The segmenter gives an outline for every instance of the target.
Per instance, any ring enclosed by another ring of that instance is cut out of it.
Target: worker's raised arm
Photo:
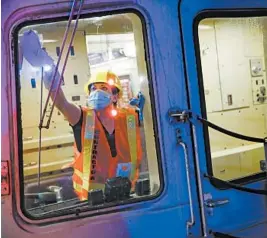
[[[58,84],[61,83],[60,76],[58,70],[55,74],[56,67],[52,58],[48,55],[46,51],[42,49],[40,41],[38,35],[33,31],[31,30],[24,33],[20,40],[20,48],[23,57],[34,67],[38,67],[43,68],[43,81],[46,88],[48,91],[51,87],[51,96],[52,100],[54,100]],[[75,125],[79,120],[81,115],[81,111],[79,107],[72,103],[68,102],[60,86],[55,102],[55,105],[62,113],[67,119],[71,125]],[[55,79],[52,86],[53,75],[55,75]]]

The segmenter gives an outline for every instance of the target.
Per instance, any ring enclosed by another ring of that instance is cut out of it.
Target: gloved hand
[[[44,84],[46,88],[47,89],[51,88],[51,92],[56,91],[57,88],[59,83],[62,84],[62,80],[60,80],[60,75],[58,71],[56,72],[55,79],[53,85],[51,85],[52,83],[53,77],[55,70],[56,67],[53,63],[52,67],[45,67],[43,71],[43,76]]]
[[[20,49],[23,57],[34,67],[38,67],[42,68],[43,66],[43,74],[44,84],[47,90],[51,87],[51,91],[55,91],[60,81],[60,76],[58,71],[56,72],[55,79],[53,85],[51,85],[52,83],[53,77],[55,70],[55,66],[52,58],[48,55],[46,51],[42,49],[40,41],[38,36],[34,31],[30,30],[24,33],[20,38]]]
[[[145,102],[145,98],[141,92],[139,92],[136,98],[134,98],[130,99],[130,100],[129,104],[133,106],[136,106],[138,108],[139,112],[139,118],[140,122],[143,122],[143,110]]]

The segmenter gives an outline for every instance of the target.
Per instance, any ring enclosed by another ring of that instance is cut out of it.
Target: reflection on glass
[[[267,98],[266,92],[267,82],[266,78],[267,46],[267,17],[250,17],[248,18],[215,18],[205,19],[201,21],[198,28],[200,52],[207,117],[212,122],[224,128],[247,136],[263,138],[267,136]],[[209,135],[213,172],[215,176],[225,180],[230,180],[250,175],[261,172],[263,168],[262,164],[265,157],[264,153],[263,144],[259,144],[241,140],[230,137],[209,128]]]
[[[23,144],[22,164],[24,175],[24,203],[27,212],[34,216],[42,217],[51,216],[56,213],[77,212],[76,208],[83,210],[130,202],[134,199],[139,198],[144,199],[148,196],[156,194],[160,187],[158,168],[154,137],[147,78],[141,21],[135,14],[122,14],[108,17],[87,19],[81,19],[74,40],[75,56],[69,59],[64,76],[64,85],[62,82],[55,103],[55,108],[51,121],[49,129],[41,129],[41,147],[39,147],[39,135],[40,107],[44,108],[49,88],[53,99],[60,81],[60,74],[63,64],[61,59],[58,72],[55,69],[63,36],[67,22],[58,22],[47,25],[43,24],[22,28],[19,34],[20,53],[24,56],[20,73]],[[53,102],[50,97],[47,112],[51,111]],[[107,27],[112,17],[113,27]],[[39,176],[39,153],[41,157],[40,170]],[[63,50],[63,59],[67,52]],[[45,117],[45,124],[49,113]],[[37,183],[40,176],[40,185]],[[41,83],[43,79],[43,88]]]

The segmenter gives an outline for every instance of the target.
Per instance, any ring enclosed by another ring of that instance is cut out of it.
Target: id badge
[[[117,166],[116,176],[126,177],[130,178],[132,166],[130,162],[128,163],[119,163]]]

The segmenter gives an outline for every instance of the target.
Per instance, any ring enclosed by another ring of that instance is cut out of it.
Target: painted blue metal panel
[[[207,169],[203,130],[200,122],[195,121],[197,138],[197,151],[196,149],[200,164],[200,170],[203,189],[205,194],[211,195],[213,199],[224,199],[226,198],[230,200],[228,204],[215,208],[211,211],[205,211],[205,215],[207,223],[207,230],[213,230],[227,233],[235,230],[242,229],[250,225],[253,225],[267,220],[267,201],[265,196],[252,194],[247,193],[231,189],[225,190],[219,190],[212,186],[208,179],[203,177],[206,172],[207,174]],[[201,105],[199,93],[199,84],[196,66],[195,48],[193,34],[193,23],[196,16],[203,11],[224,10],[239,10],[260,8],[265,9],[267,8],[267,1],[263,0],[255,1],[234,1],[230,0],[218,1],[206,0],[200,1],[194,0],[182,1],[180,9],[184,44],[185,45],[186,67],[188,82],[189,94],[191,109],[196,114],[201,115]],[[253,188],[264,189],[266,185],[264,181],[249,184],[248,187]],[[255,237],[259,237],[257,233],[252,236]]]
[[[186,222],[190,219],[189,201],[186,177],[184,155],[182,148],[176,144],[176,130],[180,129],[183,139],[190,149],[189,154],[190,161],[189,165],[192,189],[195,224],[191,230],[192,234],[196,237],[201,235],[199,204],[195,179],[195,168],[192,140],[189,124],[170,124],[167,113],[171,107],[188,108],[184,70],[183,53],[179,24],[178,1],[173,0],[163,1],[156,0],[150,1],[145,0],[135,1],[88,1],[83,13],[112,11],[116,9],[136,9],[144,15],[148,41],[149,57],[148,61],[151,65],[151,80],[153,84],[157,117],[164,182],[164,189],[161,195],[153,200],[141,202],[133,205],[121,206],[116,213],[97,215],[74,220],[75,216],[68,217],[68,221],[43,227],[36,225],[34,221],[24,218],[18,207],[11,202],[19,198],[19,182],[16,176],[17,168],[14,163],[13,176],[13,189],[11,195],[2,199],[2,214],[6,214],[2,222],[4,237],[47,237],[49,232],[49,237],[95,237],[99,238],[104,237],[176,237],[181,238],[186,237]],[[52,17],[66,15],[68,3],[59,1],[30,0],[26,1],[12,1],[4,2],[5,11],[2,17],[2,29],[4,29],[2,49],[2,55],[5,59],[2,63],[2,73],[4,80],[2,84],[3,120],[2,141],[6,148],[2,152],[2,156],[11,161],[18,161],[13,147],[9,142],[14,138],[6,129],[14,127],[11,118],[17,118],[16,111],[16,103],[10,104],[16,101],[11,95],[15,95],[13,77],[13,68],[11,56],[11,30],[18,21],[29,19]],[[202,176],[206,172],[206,162],[201,123],[197,125],[197,150],[200,161],[201,175],[204,191],[215,199],[227,198],[231,201],[226,205],[206,211],[207,229],[224,232],[235,231],[255,223],[266,220],[266,200],[261,196],[230,190],[220,191],[216,189]],[[267,7],[266,1],[214,1],[208,0],[198,1],[189,0],[182,2],[181,7],[182,23],[191,109],[200,115],[200,104],[195,55],[192,27],[194,17],[204,9]],[[264,185],[263,181],[248,186],[261,189]],[[34,7],[24,8],[34,4]],[[127,208],[127,212],[121,210]]]
[[[55,222],[48,226],[36,226],[37,221],[32,221],[24,217],[19,208],[19,180],[15,175],[17,171],[16,162],[19,159],[15,156],[11,158],[10,154],[4,153],[7,159],[14,161],[12,173],[13,177],[13,188],[11,196],[5,198],[2,202],[2,212],[9,215],[2,222],[4,229],[3,233],[4,237],[47,237],[47,233],[52,237],[121,237],[186,237],[186,223],[190,218],[189,202],[185,168],[184,153],[182,149],[176,142],[176,129],[181,129],[183,134],[189,129],[187,125],[171,125],[167,114],[170,107],[177,106],[182,108],[186,107],[186,94],[178,19],[178,1],[140,1],[136,3],[132,1],[91,1],[87,0],[82,13],[99,12],[107,12],[120,9],[136,9],[144,16],[146,29],[148,37],[149,62],[151,67],[151,80],[153,84],[157,119],[160,142],[161,159],[163,171],[164,188],[160,196],[152,200],[119,207],[115,213],[98,215],[98,210],[92,218],[88,217],[92,212],[88,212],[88,216],[78,220],[75,215],[68,217],[68,221],[59,223]],[[6,106],[11,102],[6,98],[16,95],[13,78],[11,73],[14,69],[11,58],[11,36],[10,31],[14,28],[18,21],[22,22],[27,19],[55,18],[57,16],[67,15],[67,7],[69,3],[57,1],[23,1],[17,5],[17,1],[13,0],[5,4],[7,10],[3,17],[2,28],[5,29],[6,34],[2,36],[4,40],[2,55],[5,59],[3,74],[6,80],[3,85],[2,95]],[[191,232],[196,236],[201,235],[196,185],[194,178],[194,163],[190,161],[191,174],[195,224]],[[14,102],[9,114],[5,106],[4,127],[12,127],[15,123],[9,118],[17,118],[16,104]],[[12,206],[12,198],[17,199],[17,206]],[[7,140],[13,137],[9,134],[4,134]],[[10,151],[14,150],[15,145],[10,145]],[[30,6],[34,2],[35,6]],[[104,211],[108,213],[110,209]],[[127,211],[121,210],[127,208]]]
[[[257,238],[266,238],[267,236],[267,223],[265,222],[261,223],[258,223],[245,229],[241,231],[231,233],[231,235],[235,236],[240,237],[246,238],[253,237],[257,236]]]

